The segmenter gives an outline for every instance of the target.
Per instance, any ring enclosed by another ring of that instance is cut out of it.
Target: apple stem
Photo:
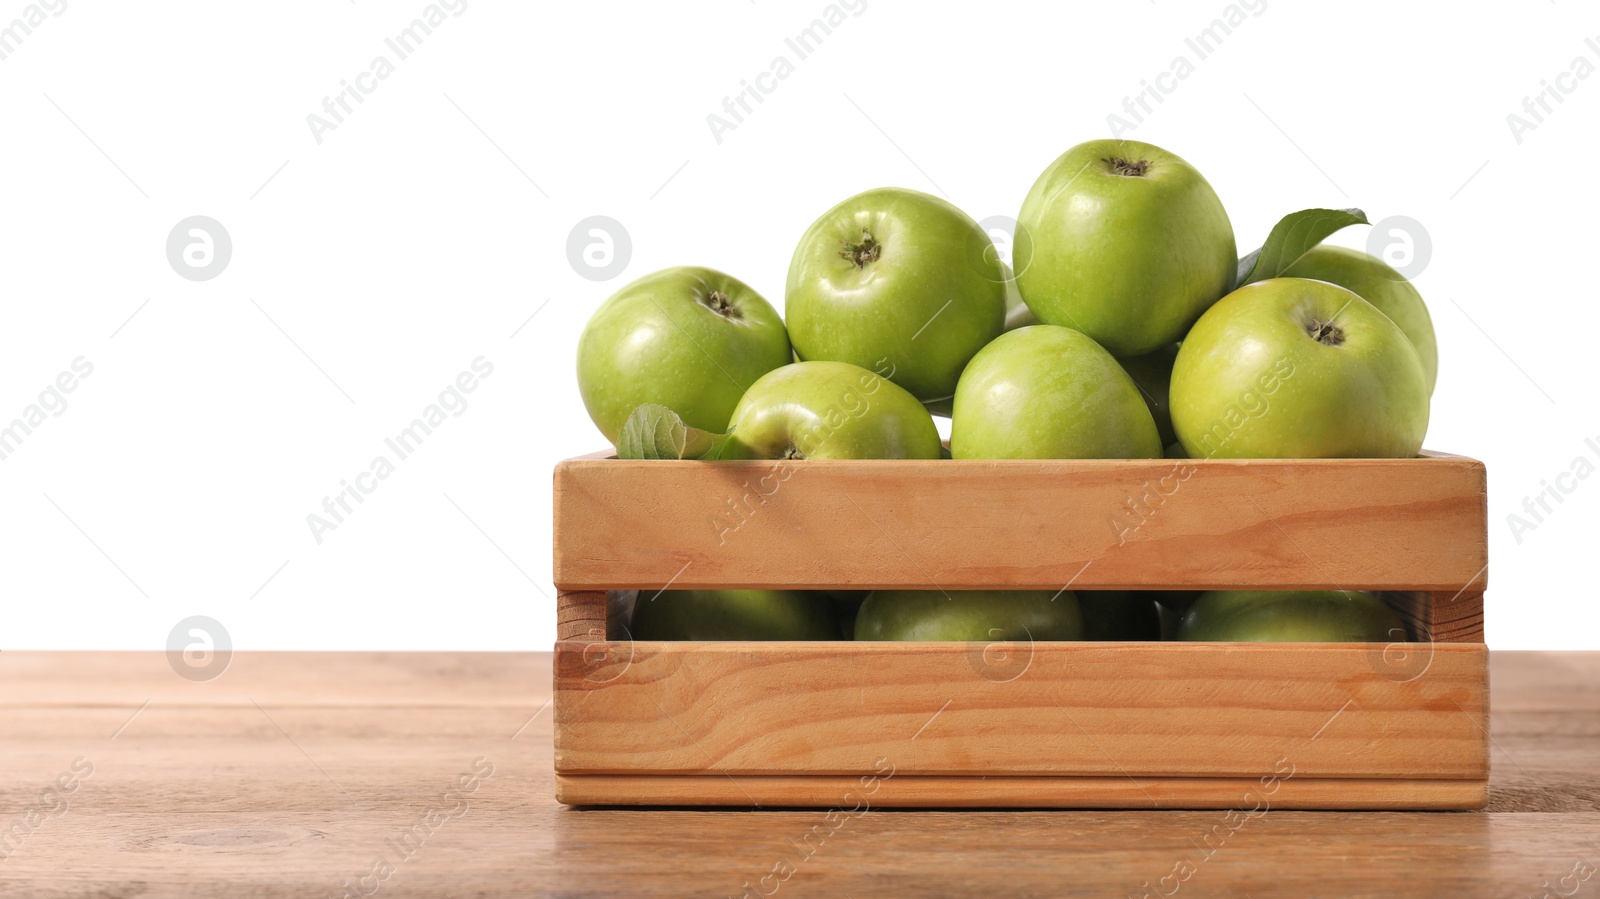
[[[852,262],[858,269],[878,260],[881,252],[881,244],[877,242],[867,229],[863,228],[860,242],[853,244],[843,240],[839,241],[842,247],[839,256]]]
[[[1151,163],[1147,160],[1130,161],[1121,157],[1115,157],[1101,160],[1109,165],[1115,174],[1130,177],[1141,177],[1146,174]]]
[[[805,460],[804,454],[796,447],[790,447],[784,451],[782,458],[785,460]]]
[[[1345,338],[1344,331],[1331,321],[1323,322],[1312,320],[1306,324],[1307,335],[1322,344],[1334,347],[1341,345]]]
[[[739,317],[738,311],[727,294],[719,290],[712,290],[704,298],[703,303],[714,312],[728,318],[735,318]]]

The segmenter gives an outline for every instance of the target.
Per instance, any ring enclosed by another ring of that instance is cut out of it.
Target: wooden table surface
[[[1269,811],[1228,828],[1223,811],[1046,812],[870,810],[848,818],[808,857],[795,844],[824,819],[824,811],[662,810],[572,810],[553,802],[549,654],[236,654],[222,677],[198,684],[178,677],[162,653],[0,653],[0,896],[225,896],[828,895],[1083,894],[1120,896],[1419,895],[1600,896],[1600,653],[1495,653],[1492,664],[1493,777],[1487,813],[1345,813]]]

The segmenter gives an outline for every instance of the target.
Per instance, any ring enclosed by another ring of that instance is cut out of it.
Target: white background
[[[718,144],[706,118],[772,62],[827,4],[730,1],[697,5],[471,4],[447,20],[319,145],[306,119],[369,64],[425,3],[115,4],[69,1],[0,62],[0,420],[10,421],[79,355],[95,366],[68,403],[0,464],[1,648],[162,648],[174,623],[196,613],[220,620],[238,648],[547,649],[552,640],[550,489],[554,462],[604,446],[577,398],[572,352],[587,315],[617,286],[660,267],[697,263],[730,271],[779,305],[792,244],[820,211],[863,188],[895,184],[945,195],[976,218],[1015,214],[1034,177],[1069,145],[1110,134],[1106,116],[1169,66],[1228,4],[934,5],[869,0]],[[1498,648],[1598,648],[1594,568],[1600,477],[1584,480],[1538,528],[1514,538],[1506,518],[1600,440],[1593,376],[1600,325],[1594,278],[1598,77],[1563,82],[1576,89],[1518,143],[1506,118],[1581,55],[1599,66],[1600,14],[1565,3],[1435,8],[1384,3],[1294,4],[1273,0],[1234,31],[1128,136],[1177,151],[1204,172],[1229,208],[1241,251],[1255,247],[1281,214],[1309,206],[1362,206],[1372,218],[1408,215],[1427,227],[1434,253],[1418,284],[1430,304],[1442,353],[1428,446],[1483,458],[1490,470],[1490,644]],[[495,366],[470,400],[319,546],[305,522],[479,355]],[[233,259],[214,281],[180,279],[165,257],[167,232],[189,215],[213,216],[232,234]],[[592,214],[616,218],[631,236],[632,256],[622,276],[600,284],[581,277],[567,259],[568,232]],[[1355,228],[1335,241],[1364,247],[1367,229]],[[0,23],[27,6],[2,0]]]

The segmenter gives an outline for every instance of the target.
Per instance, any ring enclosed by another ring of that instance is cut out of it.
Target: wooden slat
[[[1434,592],[1431,607],[1431,635],[1435,642],[1484,642],[1484,593],[1480,590],[1458,590],[1453,592]]]
[[[561,462],[555,471],[555,583],[564,590],[748,587],[975,588],[984,587],[1113,589],[1258,588],[1483,591],[1486,581],[1485,473],[1479,461],[1438,455],[1408,460],[1191,460],[676,462],[586,459]]]
[[[1385,593],[1384,598],[1404,619],[1414,639],[1423,642],[1454,643],[1484,643],[1483,591],[1463,590],[1448,591],[1417,591]]]
[[[555,729],[556,771],[565,774],[862,774],[887,757],[901,774],[1257,777],[1285,758],[1305,777],[1483,779],[1488,771],[1487,740],[1479,725],[1487,715],[1486,649],[1480,644],[1433,644],[1424,669],[1395,668],[1384,644],[1196,644],[1136,643],[992,644],[924,643],[618,643],[596,652],[582,644],[557,643]]]
[[[556,775],[556,800],[571,805],[786,807],[801,806],[836,809],[944,807],[975,808],[1238,809],[1261,815],[1273,809],[1463,810],[1483,808],[1488,786],[1483,780],[1289,778],[1263,784],[1260,778],[1038,777],[895,776],[868,781],[870,794],[858,776],[710,776]]]
[[[557,640],[605,640],[608,635],[608,608],[606,591],[578,591],[558,590],[557,603]]]

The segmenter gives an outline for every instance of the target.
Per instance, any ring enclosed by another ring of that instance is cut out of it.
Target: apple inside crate
[[[570,805],[893,806],[1184,808],[1468,809],[1484,806],[1488,775],[1487,662],[1482,613],[1487,567],[1485,468],[1473,459],[1427,452],[1415,459],[1299,460],[797,461],[757,462],[634,461],[592,456],[560,462],[554,473],[554,573],[558,594],[554,711],[557,798]],[[608,591],[658,590],[695,588],[1169,590],[1196,589],[1359,589],[1380,591],[1411,629],[1410,640],[1391,643],[1180,643],[651,642],[630,640],[608,609]],[[1131,498],[1152,497],[1137,529],[1112,524]]]

